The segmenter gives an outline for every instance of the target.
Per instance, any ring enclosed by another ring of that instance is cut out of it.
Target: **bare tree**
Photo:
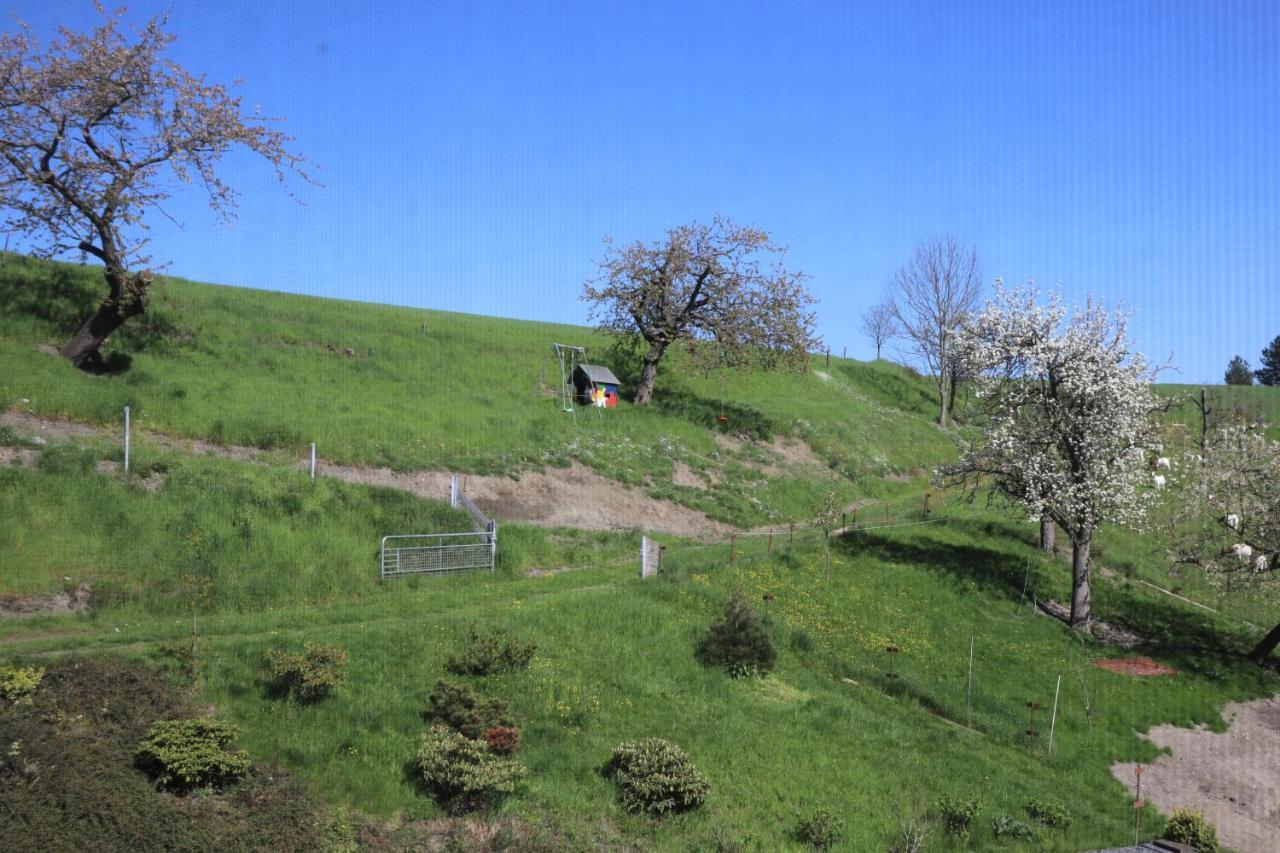
[[[880,359],[883,346],[897,335],[898,329],[892,306],[889,301],[885,300],[870,307],[862,316],[862,330],[872,341],[875,347],[876,359]]]
[[[781,261],[785,253],[763,230],[738,226],[717,215],[709,225],[696,223],[671,229],[664,240],[648,244],[638,242],[619,248],[609,243],[597,278],[585,285],[583,295],[600,330],[638,338],[647,347],[633,402],[644,406],[651,401],[659,363],[672,344],[684,343],[701,352],[709,363],[719,367],[807,368],[809,353],[821,345],[813,331],[815,316],[807,307],[815,302],[802,285],[804,275],[787,270]]]
[[[952,385],[952,351],[955,334],[963,318],[976,307],[981,291],[981,275],[979,259],[975,249],[961,245],[954,237],[943,237],[921,244],[908,262],[897,271],[890,282],[892,313],[901,334],[906,340],[911,351],[936,379],[939,402],[939,427],[947,429]]]
[[[145,312],[154,275],[147,267],[144,214],[159,207],[167,197],[165,178],[202,185],[216,214],[228,221],[238,203],[235,192],[219,178],[214,168],[223,155],[238,145],[265,157],[282,181],[287,170],[301,175],[302,158],[286,150],[291,138],[272,128],[273,119],[243,116],[239,99],[163,57],[174,36],[165,31],[166,18],[157,15],[133,33],[123,32],[122,10],[110,15],[97,5],[104,22],[87,34],[62,28],[59,39],[43,50],[27,27],[0,36],[0,207],[7,211],[6,229],[31,239],[36,254],[49,257],[69,252],[91,255],[103,263],[108,294],[61,352],[79,368],[95,363],[103,340],[129,319]]]

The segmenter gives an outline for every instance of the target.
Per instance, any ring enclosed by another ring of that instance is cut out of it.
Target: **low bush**
[[[424,786],[452,813],[465,813],[491,807],[504,796],[514,792],[527,774],[526,768],[515,760],[494,755],[484,743],[470,739],[438,723],[422,736],[414,765],[421,775]]]
[[[501,727],[510,728],[515,726],[506,705],[500,700],[478,696],[468,686],[455,684],[441,680],[436,683],[428,701],[427,718],[440,723],[470,739],[481,740],[489,730]]]
[[[523,669],[527,667],[537,648],[534,641],[522,642],[506,629],[493,627],[482,633],[472,624],[469,629],[463,650],[459,654],[450,656],[446,663],[446,670],[455,675],[468,676],[484,676]]]
[[[610,760],[602,770],[603,774],[618,783],[620,801],[629,812],[659,815],[686,811],[702,805],[710,791],[710,785],[680,747],[660,739],[649,739],[640,741],[623,743],[615,749]]]
[[[722,616],[713,622],[697,645],[696,658],[705,665],[722,667],[733,677],[762,676],[774,667],[777,657],[776,649],[760,617],[747,601],[741,590],[735,588],[725,607]]]
[[[137,764],[151,776],[158,786],[180,793],[207,786],[218,787],[235,782],[249,770],[251,763],[246,753],[228,748],[239,732],[233,724],[207,717],[191,719],[163,720],[151,725],[138,747]]]
[[[1002,814],[992,820],[992,833],[998,839],[1005,839],[1017,841],[1030,841],[1035,839],[1035,829],[1025,821],[1013,818],[1009,815]]]
[[[482,737],[492,751],[497,754],[506,755],[514,753],[519,747],[521,739],[521,733],[519,727],[509,726],[496,726],[485,731]]]
[[[1168,840],[1190,845],[1199,853],[1218,853],[1221,849],[1214,824],[1204,818],[1202,813],[1188,809],[1175,809],[1165,827],[1162,836]]]
[[[264,663],[272,690],[279,695],[291,694],[303,701],[316,701],[325,697],[335,688],[342,684],[346,677],[345,668],[348,658],[347,652],[341,646],[316,644],[307,641],[304,645],[304,651],[300,654],[288,652],[281,649],[269,649],[264,656]]]
[[[1054,829],[1065,829],[1071,825],[1073,818],[1069,810],[1063,805],[1055,801],[1033,799],[1024,806],[1024,810],[1031,819],[1043,826]]]
[[[27,667],[17,667],[3,664],[0,668],[0,696],[6,700],[13,703],[24,702],[29,703],[39,686],[46,672],[43,668]]]
[[[973,821],[979,811],[980,805],[976,799],[967,799],[943,797],[936,801],[935,806],[938,816],[945,831],[952,836],[962,840],[967,840],[970,836]]]
[[[844,825],[842,820],[827,810],[820,809],[801,821],[795,832],[797,840],[817,850],[828,850],[844,839]]]
[[[68,444],[57,444],[46,447],[41,453],[37,464],[41,470],[58,474],[85,474],[94,471],[99,457],[93,450]]]

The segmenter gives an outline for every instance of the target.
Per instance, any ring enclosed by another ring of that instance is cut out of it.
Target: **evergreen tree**
[[[1230,361],[1225,374],[1225,382],[1229,385],[1253,385],[1253,372],[1250,368],[1248,362],[1240,356],[1237,355]]]
[[[697,659],[705,665],[723,667],[734,678],[746,675],[761,676],[774,667],[777,655],[775,647],[760,617],[750,606],[739,588],[735,588],[721,617],[712,623],[698,645],[696,652]]]
[[[1280,335],[1278,335],[1263,349],[1261,357],[1261,367],[1256,372],[1257,379],[1261,384],[1269,386],[1280,386]]]

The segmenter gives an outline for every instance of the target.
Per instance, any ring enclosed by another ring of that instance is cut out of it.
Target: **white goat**
[[[1254,561],[1254,571],[1258,573],[1262,573],[1267,571],[1268,563],[1267,557],[1264,555],[1258,555]]]
[[[1166,480],[1164,476],[1159,474],[1154,474],[1153,479],[1154,485],[1156,489],[1160,489],[1164,488],[1166,484]]]
[[[1253,554],[1253,550],[1250,545],[1243,543],[1237,543],[1232,546],[1232,551],[1236,557],[1242,562],[1247,563]]]
[[[1228,527],[1239,532],[1240,528],[1240,516],[1234,513],[1226,514],[1225,522]]]
[[[1157,470],[1169,470],[1171,466],[1169,458],[1165,457],[1160,457],[1156,459],[1155,466]]]

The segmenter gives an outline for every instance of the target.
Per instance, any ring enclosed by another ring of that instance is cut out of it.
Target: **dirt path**
[[[1219,735],[1204,727],[1186,728],[1170,725],[1156,726],[1145,736],[1156,745],[1173,751],[1145,767],[1142,776],[1142,796],[1167,815],[1180,806],[1202,811],[1217,827],[1221,842],[1241,853],[1273,853],[1280,834],[1280,696],[1249,702],[1227,704],[1223,716],[1229,723],[1228,731]],[[1112,775],[1134,792],[1136,764],[1119,763],[1112,766]]]
[[[716,537],[736,529],[685,506],[656,499],[602,476],[576,461],[568,468],[526,473],[517,479],[505,476],[462,475],[464,490],[484,511],[501,520],[529,522],[543,526],[601,530],[642,528],[650,531],[700,538]],[[404,472],[383,468],[338,465],[319,459],[319,472],[347,482],[399,489],[428,499],[448,499],[451,471],[432,470]],[[64,442],[100,437],[117,438],[121,431],[66,420],[36,416],[28,413],[11,411],[0,414],[0,424],[46,442]],[[256,448],[218,445],[198,439],[182,439],[160,433],[137,430],[149,443],[167,450],[195,455],[211,455],[243,462],[265,463],[274,455]],[[1,456],[0,461],[16,458],[32,464],[35,454],[27,450]]]

